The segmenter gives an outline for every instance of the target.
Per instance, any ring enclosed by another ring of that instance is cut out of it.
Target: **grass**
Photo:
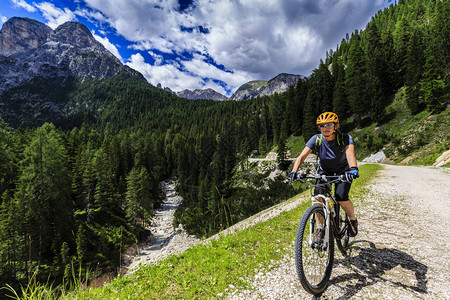
[[[38,270],[36,270],[26,286],[21,286],[20,292],[18,292],[11,286],[7,284],[5,287],[0,288],[0,290],[5,290],[6,292],[4,296],[12,299],[33,300],[49,300],[65,298],[72,294],[77,290],[82,290],[86,287],[91,271],[89,268],[83,272],[80,266],[77,273],[76,272],[72,261],[72,280],[67,281],[63,281],[63,283],[55,288],[53,288],[53,283],[48,281],[45,283],[41,283],[36,280],[38,274]]]
[[[292,158],[296,158],[301,152],[305,146],[305,141],[303,136],[290,136],[287,141],[286,143],[286,147],[290,150],[290,157]]]
[[[298,196],[304,202],[292,211],[285,212],[274,218],[234,234],[226,236],[210,242],[208,245],[198,245],[189,249],[181,255],[173,256],[157,264],[142,267],[134,274],[126,277],[118,278],[111,283],[99,288],[93,288],[80,292],[76,292],[65,298],[89,299],[210,299],[226,293],[226,289],[231,285],[239,289],[245,288],[248,284],[245,278],[251,278],[258,272],[261,267],[268,267],[271,261],[279,260],[285,255],[295,238],[298,222],[303,212],[309,205],[309,190],[286,201],[294,201]],[[354,182],[351,193],[353,200],[363,196],[366,192],[365,187],[381,167],[377,165],[363,165],[360,169],[361,177]]]

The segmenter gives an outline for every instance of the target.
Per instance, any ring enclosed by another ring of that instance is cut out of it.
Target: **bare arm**
[[[300,166],[305,160],[308,155],[312,152],[312,149],[306,146],[305,147],[297,158],[294,164],[292,171],[297,172]]]
[[[348,163],[350,168],[353,167],[357,167],[357,161],[355,155],[354,145],[348,145],[346,148],[346,155]]]

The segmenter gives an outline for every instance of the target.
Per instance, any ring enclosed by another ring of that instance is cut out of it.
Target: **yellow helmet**
[[[316,122],[317,125],[321,124],[330,123],[334,123],[339,124],[339,120],[337,115],[335,113],[331,112],[325,112],[321,114],[320,114]]]

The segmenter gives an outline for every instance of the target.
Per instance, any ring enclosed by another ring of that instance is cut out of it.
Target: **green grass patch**
[[[303,136],[290,136],[287,141],[286,144],[287,149],[291,150],[290,151],[290,158],[296,158],[301,152],[305,146],[305,141]]]
[[[271,260],[279,260],[285,255],[295,238],[298,223],[304,210],[310,205],[309,198],[309,190],[286,201],[294,201],[294,198],[299,197],[304,200],[303,204],[289,212],[285,212],[274,218],[237,233],[220,238],[206,245],[198,245],[177,256],[173,256],[157,264],[142,267],[135,273],[127,277],[118,278],[111,283],[101,288],[93,288],[70,296],[79,299],[207,299],[216,298],[228,288],[230,284],[238,288],[243,288],[247,286],[246,278],[251,278],[258,272],[261,267],[267,267]],[[366,186],[376,175],[381,166],[367,164],[360,167],[361,177],[353,182],[351,194],[354,202],[360,197],[364,197]]]
[[[354,139],[357,158],[361,160],[371,154],[383,149],[384,153],[394,162],[406,164],[425,165],[431,165],[442,153],[450,148],[450,135],[448,132],[448,124],[450,124],[450,109],[448,108],[441,112],[436,114],[432,114],[428,111],[423,111],[415,115],[410,113],[409,109],[407,108],[405,94],[402,88],[395,96],[393,101],[386,109],[386,115],[385,122],[381,124],[372,123],[362,128],[355,128],[349,132]]]

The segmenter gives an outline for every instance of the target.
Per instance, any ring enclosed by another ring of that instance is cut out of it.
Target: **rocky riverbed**
[[[123,258],[123,268],[129,274],[133,273],[141,266],[153,263],[166,258],[171,255],[181,253],[190,247],[201,241],[194,236],[187,234],[180,224],[179,228],[173,228],[174,214],[176,208],[180,205],[183,200],[181,196],[176,193],[175,189],[176,182],[162,182],[162,188],[166,195],[166,198],[160,208],[156,209],[149,228],[151,235],[145,243],[129,248]]]

